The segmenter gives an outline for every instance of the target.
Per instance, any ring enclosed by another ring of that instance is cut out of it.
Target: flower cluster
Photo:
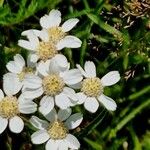
[[[70,64],[65,56],[59,51],[65,48],[77,48],[81,47],[82,41],[76,37],[68,34],[68,32],[80,21],[76,18],[72,18],[61,24],[61,15],[60,11],[52,9],[49,14],[42,17],[40,19],[41,30],[32,29],[22,32],[22,36],[25,36],[26,40],[19,40],[17,45],[29,51],[27,61],[27,63],[20,54],[16,54],[13,61],[7,63],[6,67],[9,72],[3,76],[3,89],[6,97],[1,89],[0,91],[0,134],[5,130],[8,124],[10,130],[15,133],[20,133],[24,127],[24,116],[21,114],[32,114],[37,111],[45,117],[45,121],[36,116],[32,116],[29,122],[33,126],[38,130],[30,136],[33,144],[41,144],[46,142],[45,149],[47,150],[76,149],[80,149],[80,144],[76,137],[68,132],[80,126],[84,116],[79,112],[72,115],[72,107],[83,104],[85,109],[93,114],[99,109],[99,105],[103,105],[107,110],[114,111],[117,106],[114,100],[104,95],[104,90],[105,86],[110,86],[118,82],[120,78],[118,71],[111,71],[101,78],[96,76],[96,67],[94,63],[90,61],[85,62],[84,69],[78,63],[75,68],[70,68]]]

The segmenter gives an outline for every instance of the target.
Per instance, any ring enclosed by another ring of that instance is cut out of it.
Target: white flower
[[[109,97],[108,97],[103,94],[104,88],[106,86],[110,86],[116,83],[120,80],[120,75],[118,71],[112,71],[108,73],[103,77],[101,79],[97,77],[96,76],[96,68],[93,62],[87,61],[84,66],[84,71],[79,64],[78,66],[77,64],[78,70],[79,68],[81,72],[85,78],[82,83],[81,92],[77,93],[79,99],[78,104],[83,104],[84,102],[84,107],[89,111],[93,113],[96,112],[99,106],[99,102],[103,104],[104,105],[106,109],[113,111],[116,110],[117,105],[116,104],[114,100]]]
[[[6,73],[3,77],[3,87],[6,93],[7,94],[8,94],[7,90],[11,88],[12,91],[13,89],[13,95],[19,92],[23,86],[24,78],[26,74],[33,74],[35,72],[33,67],[34,67],[32,63],[28,61],[27,68],[26,66],[24,58],[19,54],[16,54],[14,57],[14,61],[12,61],[8,62],[6,66],[9,72],[10,73]]]
[[[14,133],[19,133],[23,130],[24,126],[24,123],[22,119],[21,118],[21,114],[30,114],[36,111],[37,109],[37,105],[33,102],[30,100],[25,99],[21,94],[18,99],[14,96],[12,94],[12,90],[8,92],[8,90],[7,89],[8,95],[6,96],[4,96],[4,94],[2,90],[0,90],[0,135],[6,128],[8,124],[10,130]],[[11,82],[10,83],[11,85]]]
[[[60,11],[56,10],[53,9],[49,14],[44,16],[40,19],[40,23],[43,28],[41,31],[37,30],[29,30],[22,32],[22,35],[27,37],[29,40],[29,41],[24,40],[20,40],[18,41],[18,45],[22,47],[31,51],[32,52],[31,56],[31,60],[33,61],[37,61],[38,59],[42,60],[46,60],[53,57],[62,49],[66,47],[69,48],[80,48],[82,43],[81,40],[74,36],[68,35],[65,33],[69,31],[77,24],[78,20],[77,18],[73,18],[68,20],[60,27],[59,27],[61,20],[61,15]],[[39,37],[42,41],[41,41],[37,38]]]
[[[27,87],[27,88],[23,90],[23,95],[27,98],[36,98],[42,96],[43,96],[40,102],[40,105],[39,110],[43,115],[47,114],[53,109],[55,104],[62,109],[65,109],[76,104],[78,100],[75,91],[71,88],[68,86],[72,86],[79,83],[83,78],[79,70],[77,69],[73,69],[69,70],[69,64],[65,56],[59,54],[52,59],[45,62],[41,62],[37,67],[37,69],[40,75],[38,76],[34,75],[30,75],[26,76],[25,83],[25,87]]]
[[[82,42],[76,37],[74,36],[67,35],[67,32],[74,28],[79,21],[77,18],[72,18],[66,21],[60,26],[61,20],[61,12],[58,10],[53,9],[53,10],[50,11],[49,15],[44,15],[44,16],[40,18],[40,24],[45,32],[46,32],[50,42],[51,41],[58,44],[57,45],[58,49],[61,49],[65,47],[72,48],[76,48],[80,47]]]
[[[76,137],[69,133],[69,129],[70,130],[74,129],[80,125],[83,119],[83,118],[82,114],[78,113],[71,115],[71,109],[61,110],[60,109],[57,116],[56,111],[54,108],[49,114],[45,116],[48,121],[50,121],[50,123],[44,120],[39,119],[38,117],[34,116],[30,119],[31,124],[39,130],[37,131],[31,135],[31,139],[34,144],[42,144],[46,142],[47,142],[45,148],[47,150],[59,150],[78,149],[80,148],[80,144]]]

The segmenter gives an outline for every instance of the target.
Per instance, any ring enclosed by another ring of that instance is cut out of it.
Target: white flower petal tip
[[[69,108],[67,109],[62,110],[61,108],[58,112],[58,119],[60,119],[62,121],[66,120],[71,114],[72,111],[71,108]]]
[[[46,130],[40,130],[36,132],[31,135],[31,140],[33,144],[43,144],[44,143],[50,138],[49,135]]]
[[[31,29],[27,30],[26,30],[21,33],[22,36],[27,36],[31,34],[34,34],[33,30]]]
[[[107,110],[111,111],[115,111],[117,107],[117,105],[115,101],[109,97],[105,96],[106,95],[101,95],[98,99],[104,106]]]
[[[7,119],[0,117],[0,134],[3,133],[6,128],[8,124],[8,119]]]
[[[16,116],[12,118],[9,120],[9,129],[14,133],[19,133],[23,130],[24,126],[24,122],[23,121],[20,117]]]
[[[80,92],[78,94],[77,92],[78,102],[77,102],[79,105],[84,103],[87,97],[84,93]]]
[[[52,97],[48,97],[47,96],[43,97],[40,103],[39,111],[45,116],[46,115],[54,108],[54,101]]]
[[[22,83],[20,82],[18,76],[17,78],[17,74],[11,73],[6,73],[3,77],[3,88],[7,96],[8,94],[10,96],[16,94],[20,91],[22,87]]]
[[[66,120],[66,122],[65,123],[69,130],[70,129],[74,129],[80,125],[83,119],[83,115],[81,113],[77,113],[72,115]]]
[[[72,18],[63,23],[62,28],[63,31],[66,32],[70,31],[79,21],[80,20],[76,18]]]
[[[112,71],[106,74],[106,75],[101,78],[101,83],[102,81],[103,86],[109,86],[113,85],[119,81],[120,79],[120,75],[118,71]]]
[[[46,127],[47,129],[49,125],[47,121],[39,119],[38,117],[34,116],[32,116],[30,120],[29,120],[32,125],[36,128],[42,130],[46,129]]]
[[[56,10],[54,9],[50,11],[49,15],[44,15],[44,16],[40,18],[40,24],[42,27],[47,29],[51,27],[59,26],[59,25],[61,22],[61,14],[59,10]]]
[[[4,98],[4,94],[2,90],[0,88],[0,101]]]
[[[57,49],[60,50],[66,47],[67,48],[77,48],[81,47],[82,41],[78,38],[74,36],[70,36],[72,35],[68,36],[67,36],[63,39],[59,41],[57,45]]]
[[[95,99],[97,98],[89,97],[85,100],[84,105],[85,109],[92,113],[95,113],[97,110],[99,106],[99,102]]]
[[[19,104],[19,111],[23,114],[29,114],[33,113],[37,111],[37,104],[35,103],[31,100],[24,99],[24,101],[20,101]]]
[[[68,147],[72,149],[76,149],[76,150],[80,148],[80,144],[77,138],[74,136],[70,134],[68,134],[66,138],[66,140]]]
[[[58,147],[62,145],[59,145],[61,143],[56,140],[49,139],[51,140],[48,140],[47,144],[46,142],[45,150],[52,150],[50,149],[54,150],[58,150],[58,148]],[[63,149],[62,148],[61,146],[59,149],[60,150],[62,149],[62,150],[67,150],[68,148],[67,146],[67,149]],[[64,144],[65,146],[65,143]]]
[[[86,61],[84,67],[86,74],[87,75],[89,76],[87,77],[96,77],[96,69],[95,64],[91,61]]]

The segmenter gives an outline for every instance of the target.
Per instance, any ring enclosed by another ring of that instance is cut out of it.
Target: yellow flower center
[[[56,49],[56,47],[54,43],[52,41],[48,42],[42,42],[44,41],[40,42],[38,50],[38,54],[40,58],[41,59],[45,61],[48,59],[49,59],[55,56],[58,52]]]
[[[18,74],[19,80],[22,81],[24,80],[26,74],[33,74],[34,72],[33,68],[29,67],[24,67],[21,73]]]
[[[103,91],[103,87],[100,79],[96,77],[92,78],[88,78],[83,80],[81,91],[86,95],[90,97],[96,97],[100,95],[100,93],[101,95]]]
[[[58,94],[62,91],[64,86],[65,86],[65,84],[62,78],[60,77],[56,74],[54,74],[46,76],[43,80],[43,88],[46,95],[54,96]]]
[[[54,121],[56,122],[51,123],[48,129],[48,132],[50,136],[53,140],[63,139],[67,136],[68,132],[68,130],[65,126],[63,122],[59,121]]]
[[[3,98],[4,99],[0,101],[0,116],[4,117],[5,118],[9,118],[13,117],[18,114],[19,114],[18,103],[17,98],[15,97],[9,97],[7,96]]]
[[[61,27],[52,27],[48,29],[49,39],[49,41],[51,41],[55,44],[59,41],[65,37],[66,33],[62,31]]]

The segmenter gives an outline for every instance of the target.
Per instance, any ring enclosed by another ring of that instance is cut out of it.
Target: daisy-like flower
[[[25,75],[29,74],[33,74],[35,73],[34,68],[33,62],[32,64],[28,59],[27,64],[27,66],[26,66],[24,58],[19,54],[16,54],[14,57],[14,61],[12,61],[8,62],[6,66],[9,72],[10,73],[6,73],[3,77],[3,87],[7,95],[7,91],[8,87],[9,86],[13,86],[13,91],[14,93],[12,94],[15,94],[19,92],[23,86],[23,82],[24,82]],[[11,82],[11,85],[10,84]]]
[[[56,10],[53,9],[49,14],[44,16],[40,19],[40,23],[43,28],[41,31],[37,30],[29,30],[22,32],[22,35],[27,37],[29,40],[29,41],[24,40],[20,40],[18,41],[18,45],[22,47],[31,51],[32,52],[31,57],[32,61],[36,61],[39,59],[44,61],[55,56],[58,52],[59,51],[66,47],[67,48],[80,48],[82,43],[81,40],[74,36],[69,35],[68,36],[66,32],[70,31],[78,22],[79,21],[77,18],[73,18],[66,21],[61,27],[59,26],[61,22],[61,15],[60,11]],[[41,41],[37,38],[39,37],[41,40]]]
[[[28,100],[23,97],[23,95],[20,95],[18,99],[17,97],[12,95],[12,90],[7,89],[7,93],[6,97],[1,89],[0,92],[0,134],[6,129],[7,125],[8,125],[11,132],[15,133],[19,133],[23,130],[24,126],[24,123],[21,117],[21,114],[30,114],[36,111],[37,109],[37,105],[35,103],[28,99]],[[11,85],[11,81],[10,84],[11,88],[14,88]]]
[[[45,62],[41,62],[37,67],[37,69],[40,75],[38,76],[34,75],[30,75],[26,76],[25,83],[25,87],[27,87],[27,88],[23,90],[23,95],[27,98],[36,98],[42,96],[43,96],[40,102],[40,105],[39,110],[43,115],[47,114],[53,109],[55,104],[61,109],[65,109],[71,106],[73,106],[77,103],[78,99],[75,92],[70,86],[72,86],[72,87],[82,81],[83,77],[78,69],[73,69],[69,70],[69,64],[65,56],[59,54],[52,59]]]
[[[47,142],[45,148],[47,150],[51,150],[49,149],[55,150],[59,150],[78,149],[80,148],[80,144],[76,137],[69,133],[69,129],[70,130],[74,129],[80,125],[83,119],[83,118],[82,114],[78,113],[71,115],[71,109],[61,110],[60,109],[57,115],[55,109],[53,109],[49,114],[45,116],[48,121],[51,121],[49,122],[39,119],[38,117],[34,116],[30,119],[31,124],[39,130],[34,133],[31,135],[31,139],[34,144],[42,144],[46,142]]]
[[[103,94],[105,85],[106,86],[110,86],[116,83],[120,80],[120,75],[118,71],[112,71],[108,73],[100,79],[99,77],[96,77],[96,68],[94,63],[90,61],[87,61],[84,66],[84,71],[79,64],[78,66],[77,64],[77,68],[80,69],[81,72],[85,78],[82,82],[81,87],[81,92],[77,93],[79,99],[78,104],[84,104],[85,109],[92,113],[96,112],[99,106],[99,102],[103,104],[107,110],[111,110],[112,111],[116,110],[116,108],[117,106],[115,101],[109,97],[108,97]]]
[[[53,9],[53,10],[50,11],[49,15],[44,15],[44,16],[40,18],[40,24],[45,32],[46,32],[49,38],[49,41],[53,41],[54,43],[58,43],[58,47],[67,47],[65,46],[72,48],[73,45],[77,46],[77,42],[79,44],[78,46],[81,46],[81,42],[77,37],[73,36],[67,35],[67,31],[68,32],[73,28],[74,28],[79,21],[77,18],[72,18],[66,21],[60,26],[61,20],[61,12],[58,10]],[[69,45],[71,41],[72,45]],[[57,42],[61,42],[59,43]]]

